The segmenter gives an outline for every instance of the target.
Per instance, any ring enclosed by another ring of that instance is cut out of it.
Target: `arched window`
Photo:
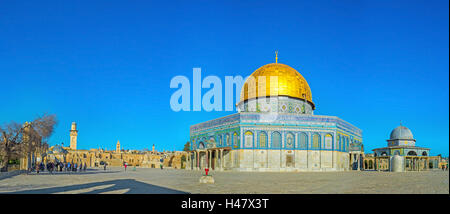
[[[422,154],[422,156],[427,156],[427,152],[425,150]]]
[[[394,152],[394,155],[400,155],[400,152],[398,150]]]
[[[317,134],[313,134],[312,147],[314,149],[319,149],[320,147],[320,136]]]
[[[414,151],[410,151],[406,154],[409,156],[417,156],[417,153]]]
[[[326,134],[325,139],[325,149],[332,149],[333,138],[331,134]]]
[[[231,146],[231,139],[229,134],[227,133],[225,137],[226,137],[226,144],[227,146]]]
[[[288,148],[292,148],[294,147],[294,143],[295,139],[293,134],[292,133],[288,133],[286,136],[286,140],[285,144],[286,143],[285,147]]]
[[[219,134],[218,139],[219,146],[222,146],[223,141],[222,140],[222,136],[220,135]]]
[[[299,142],[300,140],[299,147],[302,149],[307,149],[308,142],[308,138],[307,134],[303,133],[300,133],[300,137]]]
[[[244,136],[245,146],[246,148],[250,148],[253,147],[253,133],[250,131],[246,131],[244,135],[246,136]]]
[[[237,133],[235,132],[234,131],[233,138],[233,142],[234,148],[240,147],[239,146],[239,137]]]
[[[215,143],[215,139],[212,135],[209,140],[209,142],[211,146],[212,147],[216,147]]]
[[[259,132],[259,147],[262,148],[266,148],[267,146],[267,134],[264,132]]]
[[[199,142],[198,148],[200,149],[204,149],[205,147],[205,146],[203,142]]]
[[[273,132],[272,135],[272,146],[270,147],[275,148],[281,148],[281,134],[278,132]]]

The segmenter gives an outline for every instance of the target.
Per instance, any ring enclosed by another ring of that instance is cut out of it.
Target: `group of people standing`
[[[79,163],[81,164],[70,162],[47,162],[47,164],[45,164],[42,162],[36,165],[36,172],[38,173],[41,171],[45,171],[46,168],[51,174],[54,172],[75,172],[80,171],[78,172],[86,171],[87,169],[87,164],[85,163]]]

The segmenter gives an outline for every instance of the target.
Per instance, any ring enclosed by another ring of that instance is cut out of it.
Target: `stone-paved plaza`
[[[375,194],[391,193],[398,194],[449,194],[449,171],[437,171],[407,172],[399,173],[368,171],[332,172],[302,172],[298,173],[284,172],[212,172],[216,184],[202,184],[198,182],[203,172],[185,170],[167,169],[137,168],[135,171],[129,167],[125,173],[123,168],[118,167],[105,170],[101,169],[89,169],[85,172],[76,172],[71,173],[61,172],[50,174],[46,172],[38,174],[23,174],[0,180],[0,193],[36,193],[40,194],[111,193],[116,194],[127,193],[167,193],[171,194],[182,193],[245,193],[272,193],[305,194],[313,193],[322,194],[364,194],[368,193]]]

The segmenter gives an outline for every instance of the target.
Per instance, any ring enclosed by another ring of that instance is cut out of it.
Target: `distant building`
[[[373,149],[374,153],[374,156],[392,156],[396,154],[402,156],[429,156],[430,148],[418,147],[415,145],[416,141],[413,137],[411,130],[404,126],[400,125],[393,130],[390,135],[390,139],[387,140],[389,146],[381,148]]]
[[[418,171],[438,168],[441,160],[440,156],[430,156],[430,149],[423,147],[417,147],[416,142],[410,129],[400,124],[401,125],[392,130],[390,137],[387,141],[387,147],[373,149],[373,155],[366,155],[364,159],[364,169],[373,170],[392,170],[394,156],[400,156],[394,160],[399,160],[399,164],[404,165],[400,167],[403,171]]]
[[[159,167],[161,158],[164,158],[164,167],[180,169],[185,167],[186,163],[182,161],[182,156],[187,156],[186,152],[173,153],[169,154],[167,153],[155,152],[155,147],[153,144],[153,151],[126,150],[122,152],[120,141],[117,141],[115,150],[109,151],[101,148],[97,149],[81,150],[77,148],[77,135],[78,131],[75,123],[73,121],[70,132],[70,147],[65,147],[61,145],[55,145],[40,154],[36,154],[29,161],[28,157],[21,158],[21,162],[20,169],[28,169],[28,166],[42,162],[46,163],[51,162],[69,162],[81,164],[85,164],[89,167],[101,167],[106,163],[108,166],[121,167],[125,161],[130,166],[135,166],[151,168],[155,168]]]
[[[117,141],[116,148],[116,153],[121,153],[120,146],[120,141]]]
[[[70,147],[72,150],[76,150],[77,148],[77,135],[78,131],[76,125],[76,123],[74,122],[72,122],[70,133]]]

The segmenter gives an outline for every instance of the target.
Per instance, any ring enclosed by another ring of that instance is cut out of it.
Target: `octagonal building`
[[[391,156],[395,155],[404,156],[429,156],[430,152],[430,148],[418,147],[415,145],[416,141],[413,137],[411,130],[404,126],[400,124],[401,125],[392,130],[390,137],[387,141],[389,145],[386,147],[373,149],[375,157],[380,156]]]
[[[290,66],[276,62],[262,66],[255,71],[251,75],[245,82],[241,90],[240,101],[237,105],[238,113],[190,126],[190,150],[187,162],[187,169],[193,169],[202,170],[206,168],[214,170],[256,171],[339,171],[350,170],[355,164],[359,166],[361,160],[360,156],[363,152],[362,131],[355,126],[335,116],[314,115],[315,105],[312,98],[311,90],[306,80],[300,73]]]

